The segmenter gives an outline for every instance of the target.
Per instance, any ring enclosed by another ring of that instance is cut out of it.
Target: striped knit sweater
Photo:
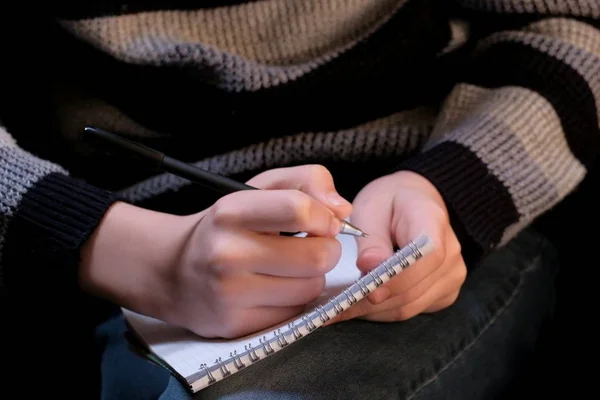
[[[414,170],[431,180],[445,197],[462,240],[486,252],[501,245],[558,203],[579,185],[598,153],[600,142],[600,2],[596,0],[375,0],[215,0],[209,1],[149,2],[89,1],[53,9],[38,21],[20,20],[37,39],[28,39],[27,34],[4,35],[2,45],[11,56],[3,62],[0,144],[0,285],[7,293],[33,281],[68,288],[75,285],[80,248],[112,202],[120,197],[141,206],[179,213],[195,211],[209,203],[207,195],[184,180],[143,170],[90,148],[78,137],[85,125],[94,125],[124,134],[216,172],[242,180],[267,168],[318,162],[331,168],[341,193],[350,198],[369,180],[398,169]],[[5,25],[21,18],[5,13]],[[32,52],[32,40],[45,43]]]

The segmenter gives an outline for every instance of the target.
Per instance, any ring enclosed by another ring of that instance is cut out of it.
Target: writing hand
[[[461,248],[450,224],[448,214],[443,199],[432,184],[423,177],[414,173],[404,171],[377,179],[365,187],[355,199],[352,221],[369,233],[369,238],[358,238],[358,268],[364,272],[371,270],[392,254],[394,247],[402,247],[422,233],[427,234],[433,242],[434,250],[407,269],[370,294],[367,298],[336,318],[335,322],[355,318],[378,321],[399,321],[408,319],[422,313],[436,312],[453,304],[458,297],[460,289],[466,278],[466,267],[461,254]]]
[[[340,220],[350,215],[352,206],[337,195],[330,173],[321,166],[303,166],[268,171],[250,180],[248,184],[265,190],[240,191],[223,197],[209,208],[197,214],[182,217],[145,210],[126,204],[118,204],[108,214],[83,253],[82,282],[89,291],[100,294],[127,308],[185,327],[202,336],[231,338],[245,335],[291,318],[303,310],[305,305],[319,297],[325,285],[325,274],[335,266],[341,254],[340,243],[334,238],[340,228]],[[283,231],[291,232],[300,231],[310,234],[304,238],[278,235]]]

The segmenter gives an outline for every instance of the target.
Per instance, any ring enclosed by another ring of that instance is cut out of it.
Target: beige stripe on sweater
[[[163,59],[158,48],[151,48],[151,43],[166,43],[174,45],[199,45],[263,64],[281,66],[308,63],[320,58],[328,58],[334,56],[369,34],[379,25],[390,18],[394,11],[403,5],[407,0],[379,0],[375,1],[355,0],[268,0],[233,6],[197,10],[153,11],[120,16],[111,16],[77,20],[63,21],[63,25],[79,37],[92,43],[120,59],[138,63],[153,63]]]

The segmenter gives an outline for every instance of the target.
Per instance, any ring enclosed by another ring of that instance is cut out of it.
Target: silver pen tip
[[[367,234],[355,226],[350,223],[346,221],[342,221],[342,224],[340,233],[343,234],[348,234],[359,237],[368,237],[368,234]]]

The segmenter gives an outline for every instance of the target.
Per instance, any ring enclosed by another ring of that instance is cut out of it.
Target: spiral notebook
[[[166,368],[185,384],[192,393],[197,392],[259,362],[269,356],[292,345],[320,327],[331,318],[351,307],[366,296],[377,287],[383,284],[409,266],[432,249],[432,245],[426,235],[419,236],[367,274],[362,275],[356,266],[357,251],[356,240],[353,236],[339,235],[338,239],[342,245],[342,253],[337,266],[326,275],[326,287],[321,297],[308,306],[303,314],[292,319],[254,334],[234,340],[218,340],[201,338],[188,331],[161,321],[124,309],[123,310],[132,331],[146,349],[146,355],[152,360]]]

